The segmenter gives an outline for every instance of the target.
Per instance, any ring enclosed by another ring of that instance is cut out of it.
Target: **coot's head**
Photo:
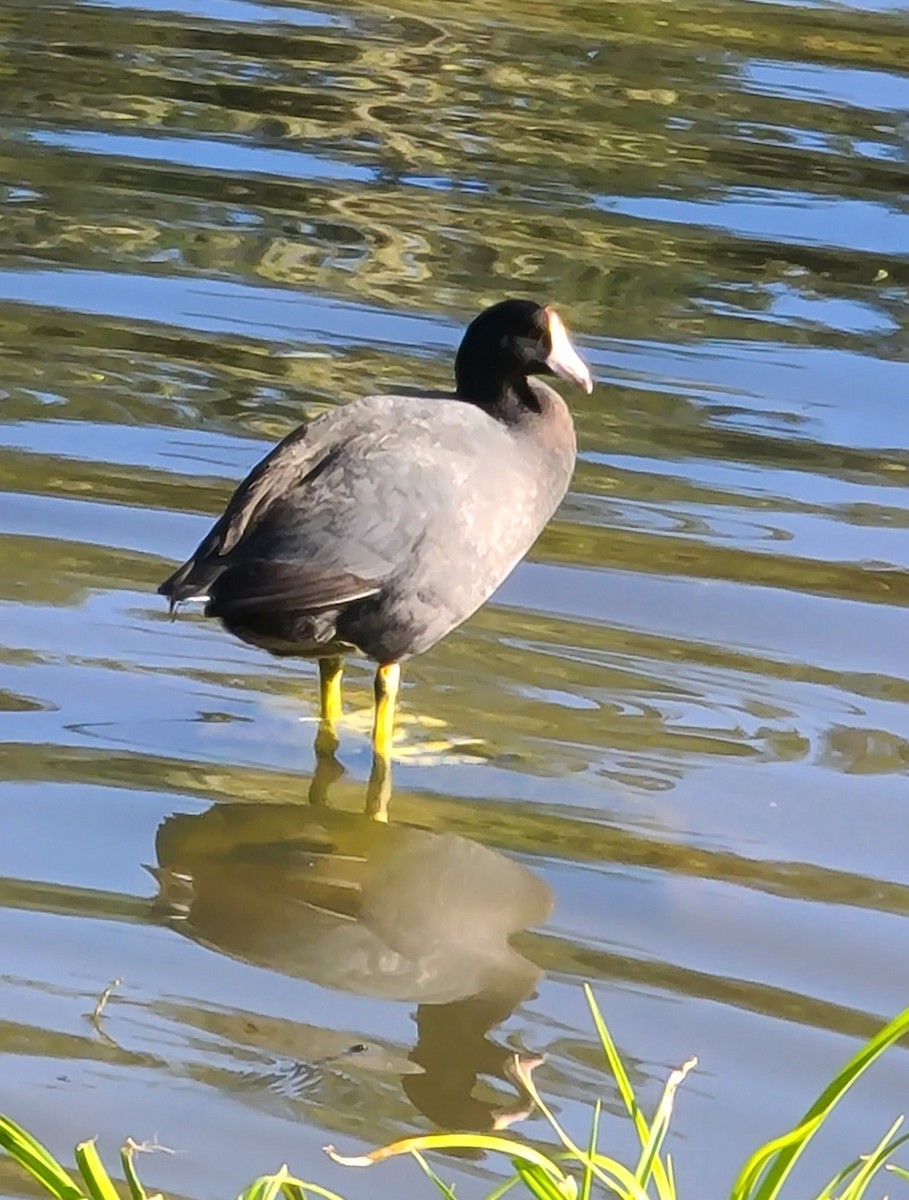
[[[589,394],[593,386],[590,372],[572,345],[564,325],[555,310],[527,300],[508,299],[486,309],[474,319],[466,331],[456,357],[455,375],[458,394],[465,399],[487,405],[503,404],[515,399],[533,402],[533,390],[527,383],[533,375],[556,375],[575,383]]]

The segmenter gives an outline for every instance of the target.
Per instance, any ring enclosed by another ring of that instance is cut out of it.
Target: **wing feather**
[[[232,617],[257,609],[270,610],[278,609],[308,613],[341,606],[377,594],[380,584],[345,571],[309,563],[285,562],[270,560],[261,563],[254,560],[224,572],[213,591],[207,610],[209,616]]]

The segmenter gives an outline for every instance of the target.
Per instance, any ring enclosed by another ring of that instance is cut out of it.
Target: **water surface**
[[[593,1039],[580,984],[591,981],[646,1104],[656,1104],[666,1073],[694,1052],[701,1064],[680,1097],[671,1148],[684,1192],[718,1196],[756,1144],[793,1123],[844,1058],[908,1001],[909,878],[903,837],[909,767],[907,301],[909,278],[909,18],[902,3],[463,3],[449,10],[406,1],[311,6],[291,0],[6,0],[0,11],[0,640],[0,1105],[61,1152],[96,1132],[110,1154],[128,1134],[179,1150],[145,1165],[151,1186],[195,1197],[225,1196],[278,1163],[353,1196],[426,1193],[409,1163],[346,1174],[320,1154],[327,1141],[348,1152],[415,1131],[516,1121],[527,1106],[506,1070],[514,1050],[548,1055],[536,1078],[579,1138],[595,1097],[604,1097],[603,1148],[630,1155],[630,1136]],[[581,454],[571,494],[527,561],[479,616],[407,669],[391,824],[366,819],[368,670],[351,669],[339,771],[315,769],[313,668],[269,659],[192,615],[171,624],[154,587],[192,548],[246,469],[302,418],[373,389],[446,386],[462,326],[484,304],[514,291],[555,301],[584,348],[600,385],[590,398],[572,394]],[[906,1055],[893,1051],[802,1169],[816,1183],[872,1144],[906,1104]],[[470,1196],[500,1164],[451,1159],[443,1169]],[[99,1033],[85,1017],[112,978],[122,978]],[[0,1164],[0,1190],[23,1195],[19,1175]],[[516,1127],[545,1140],[545,1123],[533,1117]]]

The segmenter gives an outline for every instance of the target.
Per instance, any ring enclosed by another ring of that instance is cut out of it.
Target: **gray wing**
[[[236,490],[224,513],[190,559],[159,588],[172,604],[204,594],[216,598],[218,616],[267,607],[301,612],[336,607],[376,593],[409,558],[428,530],[457,517],[451,510],[470,464],[473,439],[492,422],[472,406],[435,397],[371,396],[327,413],[295,431],[262,460]]]

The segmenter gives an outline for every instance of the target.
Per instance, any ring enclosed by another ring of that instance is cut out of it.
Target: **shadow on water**
[[[529,1112],[526,1098],[508,1108],[501,1096],[485,1099],[473,1096],[479,1076],[510,1082],[508,1068],[515,1049],[490,1041],[489,1033],[533,993],[540,969],[510,946],[511,936],[545,920],[553,903],[549,887],[526,867],[459,835],[394,825],[320,806],[291,808],[240,804],[167,818],[156,836],[158,896],[155,913],[178,933],[235,958],[335,990],[416,1005],[416,1041],[401,1072],[403,1087],[417,1110],[441,1127],[489,1129]],[[242,1035],[245,1017],[236,1017]],[[202,1013],[195,1019],[210,1027]]]
[[[68,897],[0,879],[0,903],[8,907],[159,926],[240,963],[355,996],[414,1005],[414,1041],[407,1046],[253,1010],[162,997],[143,1003],[114,991],[82,1054],[131,1066],[165,1067],[165,1058],[133,1052],[116,1037],[121,1007],[141,1006],[145,1018],[180,1034],[185,1061],[166,1063],[167,1073],[182,1073],[266,1111],[277,1108],[299,1116],[329,1108],[362,1107],[356,1081],[373,1075],[386,1090],[396,1077],[413,1108],[440,1128],[499,1129],[528,1116],[533,1106],[512,1073],[513,1058],[522,1048],[496,1039],[493,1031],[534,994],[542,971],[511,944],[514,936],[546,921],[553,903],[551,888],[528,867],[460,834],[412,827],[329,807],[331,784],[325,775],[310,780],[310,802],[293,806],[241,802],[167,816],[155,832],[156,865],[146,867],[157,883],[157,895],[148,901],[94,891]],[[11,1049],[13,1030],[0,1022],[0,1043]],[[337,763],[320,764],[334,777]]]

